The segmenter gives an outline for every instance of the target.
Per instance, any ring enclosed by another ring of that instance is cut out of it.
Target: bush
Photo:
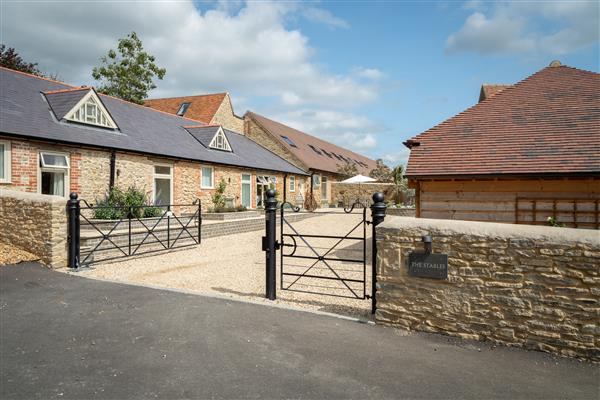
[[[238,205],[240,206],[232,207],[216,207],[210,208],[208,212],[211,213],[219,213],[238,212],[247,211],[246,207],[242,205]]]
[[[94,209],[94,218],[99,219],[118,219],[130,217],[134,218],[151,217],[157,217],[163,215],[163,209],[150,204],[146,193],[132,186],[125,191],[118,188],[114,187],[109,191],[104,199],[97,201],[98,208]]]
[[[215,193],[212,197],[213,208],[215,209],[224,208],[225,206],[225,198],[224,193],[227,185],[223,178],[222,178],[216,188]]]

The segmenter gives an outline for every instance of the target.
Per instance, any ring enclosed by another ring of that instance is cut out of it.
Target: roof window
[[[310,144],[308,146],[316,153],[320,155],[322,155],[321,151],[317,149],[317,148]]]
[[[98,97],[92,89],[88,94],[89,95],[84,96],[80,102],[66,115],[65,119],[72,121],[77,122],[115,129],[116,125],[110,116]]]
[[[283,140],[289,145],[293,147],[297,148],[296,144],[288,137],[283,135],[280,135]]]
[[[190,102],[186,102],[181,104],[179,110],[177,111],[177,115],[180,116],[184,116],[188,109],[191,104]]]
[[[327,151],[321,148],[321,151],[330,158],[333,158],[331,154],[332,153],[330,153]]]

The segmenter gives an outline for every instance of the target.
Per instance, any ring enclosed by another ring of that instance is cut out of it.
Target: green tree
[[[123,38],[118,40],[118,52],[112,49],[108,51],[107,55],[101,58],[102,66],[92,68],[92,77],[100,82],[99,91],[106,94],[139,104],[142,104],[149,91],[155,88],[154,77],[162,80],[166,73],[166,69],[158,67],[155,63],[155,57],[144,51],[142,43],[135,31]]]
[[[24,61],[15,49],[11,47],[7,47],[3,43],[0,46],[0,65],[7,68],[27,73],[33,74],[39,76],[44,76],[38,68],[38,63],[31,63]]]
[[[394,185],[393,192],[394,190],[394,203],[397,204],[401,203],[404,199],[404,194],[408,188],[406,179],[404,177],[404,169],[403,165],[399,165],[392,169],[390,175],[391,175],[391,179]]]
[[[370,171],[369,176],[375,179],[379,182],[392,182],[392,170],[384,163],[382,159],[376,159],[376,167]]]
[[[337,165],[337,174],[341,176],[342,179],[347,179],[356,175],[359,173],[357,168],[355,164],[346,163],[345,165]]]

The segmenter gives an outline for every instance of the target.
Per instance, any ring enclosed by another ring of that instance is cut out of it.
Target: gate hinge
[[[268,251],[268,241],[266,236],[263,236],[262,239],[262,251]],[[281,248],[281,244],[280,242],[276,240],[275,243],[275,250],[279,250]]]

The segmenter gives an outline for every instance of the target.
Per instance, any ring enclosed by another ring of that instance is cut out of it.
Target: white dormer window
[[[116,125],[110,116],[108,112],[94,91],[90,90],[88,94],[81,99],[73,109],[66,114],[65,119],[72,121],[104,127],[115,129]]]
[[[232,151],[229,143],[226,136],[225,135],[221,126],[213,138],[209,145],[210,148],[227,151],[231,152]]]

